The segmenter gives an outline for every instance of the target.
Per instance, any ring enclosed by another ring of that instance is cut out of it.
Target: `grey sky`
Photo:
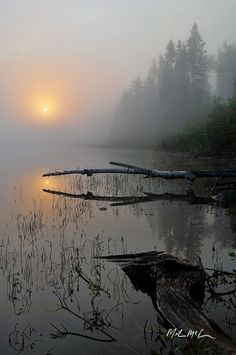
[[[24,90],[24,81],[40,77],[40,85],[43,85],[44,75],[46,81],[55,80],[55,86],[65,86],[65,91],[70,92],[73,98],[74,114],[92,114],[98,110],[107,107],[111,107],[123,89],[138,75],[145,76],[153,57],[157,57],[164,49],[169,40],[186,39],[194,22],[198,24],[201,35],[206,42],[209,53],[214,55],[225,40],[230,43],[235,41],[236,27],[236,0],[108,0],[0,0],[0,75],[2,79],[0,85],[0,91],[4,103],[2,109],[7,117],[7,112],[14,112],[14,102],[21,100],[21,94]],[[76,95],[83,98],[79,104]]]

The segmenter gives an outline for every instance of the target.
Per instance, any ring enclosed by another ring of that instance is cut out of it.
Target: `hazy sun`
[[[35,94],[30,101],[31,101],[31,108],[29,105],[29,113],[31,109],[30,119],[31,118],[43,124],[48,124],[53,123],[56,119],[58,123],[60,120],[59,111],[58,100],[56,97],[44,96],[38,96]]]

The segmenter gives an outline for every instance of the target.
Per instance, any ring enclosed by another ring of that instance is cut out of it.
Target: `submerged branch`
[[[53,339],[62,338],[66,337],[68,335],[72,335],[77,336],[88,339],[93,340],[99,342],[114,342],[115,340],[114,338],[110,336],[108,339],[99,338],[92,336],[87,335],[82,333],[69,331],[67,329],[62,323],[61,325],[61,329],[53,324],[54,323],[50,322],[51,326],[56,330],[56,332],[50,334]]]
[[[106,337],[108,338],[99,339],[101,338],[94,338],[90,336],[85,336],[80,333],[78,333],[66,332],[60,331],[55,325],[51,324],[52,325],[57,329],[58,333],[56,334],[51,334],[54,338],[63,337],[65,337],[67,334],[80,336],[98,341],[105,342],[113,342],[117,340],[111,335],[104,330],[91,320],[87,319],[83,316],[76,312],[71,308],[70,308],[66,302],[62,297],[59,292],[57,288],[54,293],[57,297],[60,303],[60,308],[57,310],[62,309],[66,311],[77,318],[83,321],[85,325],[86,324],[89,325],[91,332],[95,331],[98,333],[100,333]],[[64,330],[66,329],[64,326]]]

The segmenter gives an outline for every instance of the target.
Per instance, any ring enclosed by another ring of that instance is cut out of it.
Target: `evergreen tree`
[[[139,106],[142,105],[143,101],[143,83],[139,76],[131,83],[129,90],[130,93],[133,99],[134,103],[135,103]]]
[[[164,56],[160,55],[159,60],[159,90],[161,98],[165,107],[165,109],[170,105],[174,94],[173,91],[174,78],[175,64],[176,53],[175,46],[173,42],[174,41],[170,41],[166,47],[165,55]]]
[[[199,33],[198,28],[195,22],[191,31],[190,36],[187,41],[188,65],[189,66],[188,70],[190,89],[190,95],[192,111],[195,117],[198,118],[204,111],[208,102],[209,98],[208,68],[208,61],[206,52],[205,47],[205,43]]]
[[[175,64],[176,54],[176,50],[174,42],[171,39],[167,45],[166,49],[165,56],[166,65],[170,73],[171,71],[173,75]]]
[[[143,128],[142,130],[145,136],[145,140],[150,143],[150,141],[154,141],[158,133],[158,119],[159,107],[160,103],[158,89],[158,67],[156,61],[154,59],[144,82],[144,114],[145,119],[143,119]]]
[[[123,141],[129,145],[142,144],[147,145],[152,143],[162,135],[175,133],[176,129],[181,130],[185,125],[202,116],[206,111],[209,98],[208,65],[209,61],[205,49],[205,44],[200,35],[196,24],[194,24],[191,31],[190,36],[186,42],[178,41],[177,45],[171,40],[167,45],[164,55],[160,55],[158,65],[153,61],[146,78],[143,82],[138,76],[131,84],[128,90],[123,93],[116,111],[116,121],[114,133],[117,137],[119,131]]]
[[[160,132],[164,134],[168,131],[173,127],[174,109],[175,103],[175,74],[176,54],[176,50],[175,45],[171,39],[168,44],[164,56],[160,54],[159,61],[159,68],[158,72],[159,76],[159,82],[158,86],[159,88],[161,117]]]
[[[146,79],[144,83],[144,89],[146,93],[146,96],[151,95],[156,96],[158,92],[158,69],[157,64],[155,59],[154,58],[151,66],[148,72]]]
[[[234,82],[236,78],[236,45],[232,45],[224,44],[222,48],[219,50],[218,55],[216,67],[217,79],[217,89],[216,91],[218,96],[222,97],[225,100],[229,99],[233,94],[234,87]]]
[[[188,54],[187,50],[186,43],[179,40],[177,44],[176,56],[175,77],[175,82],[176,112],[176,116],[180,123],[179,127],[185,125],[190,118],[191,120],[192,114],[192,110],[190,96],[191,89],[190,84],[189,73],[189,69]]]

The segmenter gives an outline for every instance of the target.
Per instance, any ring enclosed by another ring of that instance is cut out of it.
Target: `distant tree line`
[[[166,137],[172,136],[186,127],[201,121],[212,108],[212,98],[218,96],[225,102],[233,95],[233,86],[236,75],[236,45],[230,45],[226,44],[219,50],[217,58],[207,55],[205,44],[199,32],[196,22],[192,27],[189,37],[185,42],[180,40],[175,44],[171,39],[166,47],[165,53],[159,56],[158,65],[154,59],[144,81],[139,76],[132,82],[129,88],[122,93],[114,114],[114,124],[110,139],[113,145],[129,147],[149,147]],[[215,86],[211,83],[215,81]]]

